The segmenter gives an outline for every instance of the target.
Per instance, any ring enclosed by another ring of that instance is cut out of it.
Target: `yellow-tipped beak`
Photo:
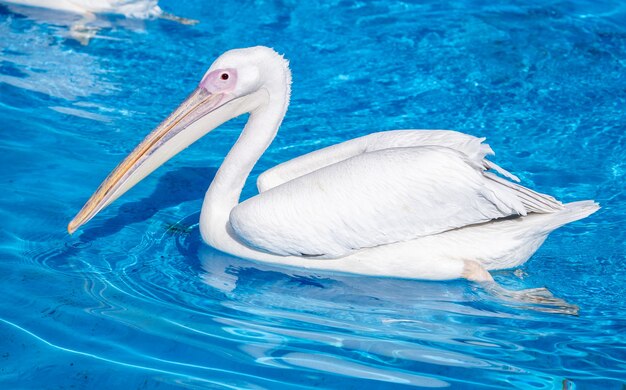
[[[236,115],[232,115],[232,109],[225,112],[217,112],[233,99],[224,94],[211,94],[200,86],[166,119],[154,130],[111,172],[68,225],[67,230],[71,234],[91,219],[99,212],[148,175],[165,162],[205,134]]]

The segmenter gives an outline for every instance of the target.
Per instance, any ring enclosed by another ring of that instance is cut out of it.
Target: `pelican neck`
[[[240,197],[247,178],[258,160],[274,139],[285,115],[289,99],[289,88],[283,88],[283,93],[267,92],[268,99],[264,99],[257,107],[251,110],[249,118],[240,136],[225,158],[207,192],[204,201],[200,218],[200,225],[203,238],[213,246],[219,249],[222,245],[216,241],[222,241],[220,237],[231,236],[229,232],[229,218],[231,210],[239,203]]]

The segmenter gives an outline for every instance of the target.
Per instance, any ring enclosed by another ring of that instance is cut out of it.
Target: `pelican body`
[[[0,2],[24,6],[51,9],[53,10],[84,15],[89,14],[120,14],[129,17],[139,18],[141,19],[160,16],[163,12],[157,4],[158,0],[142,0],[138,1],[120,0],[0,0]]]
[[[229,119],[249,112],[249,119],[237,141],[229,152],[206,193],[200,217],[200,231],[204,242],[219,250],[243,258],[285,266],[359,274],[419,279],[444,280],[464,277],[476,281],[490,281],[491,277],[488,271],[519,266],[532,255],[554,229],[592,214],[600,207],[593,200],[566,204],[517,184],[518,178],[485,158],[494,152],[482,139],[450,130],[399,130],[375,133],[312,152],[281,164],[261,174],[257,182],[259,194],[239,203],[244,184],[254,165],[275,137],[288,107],[290,96],[291,74],[287,61],[269,47],[255,47],[228,51],[214,62],[190,96],[131,152],[104,181],[68,226],[70,234],[173,156]]]

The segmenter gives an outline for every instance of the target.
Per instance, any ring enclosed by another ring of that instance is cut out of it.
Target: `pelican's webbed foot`
[[[498,284],[484,267],[476,261],[466,260],[464,264],[463,277],[470,281],[478,283],[489,293],[493,296],[505,302],[514,304],[517,306],[543,312],[573,315],[578,315],[579,307],[553,295],[547,288],[535,288],[519,290],[510,290]]]

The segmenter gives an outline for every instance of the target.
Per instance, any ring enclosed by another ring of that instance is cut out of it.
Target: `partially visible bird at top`
[[[94,23],[98,14],[103,14],[121,15],[127,18],[140,20],[157,18],[169,20],[188,25],[195,25],[199,21],[176,16],[163,11],[158,4],[158,0],[0,0],[0,4],[11,5],[13,11],[20,13],[29,13],[34,9],[51,10],[78,16],[70,25],[70,37],[75,39],[85,46],[90,40],[96,37],[99,29]]]

